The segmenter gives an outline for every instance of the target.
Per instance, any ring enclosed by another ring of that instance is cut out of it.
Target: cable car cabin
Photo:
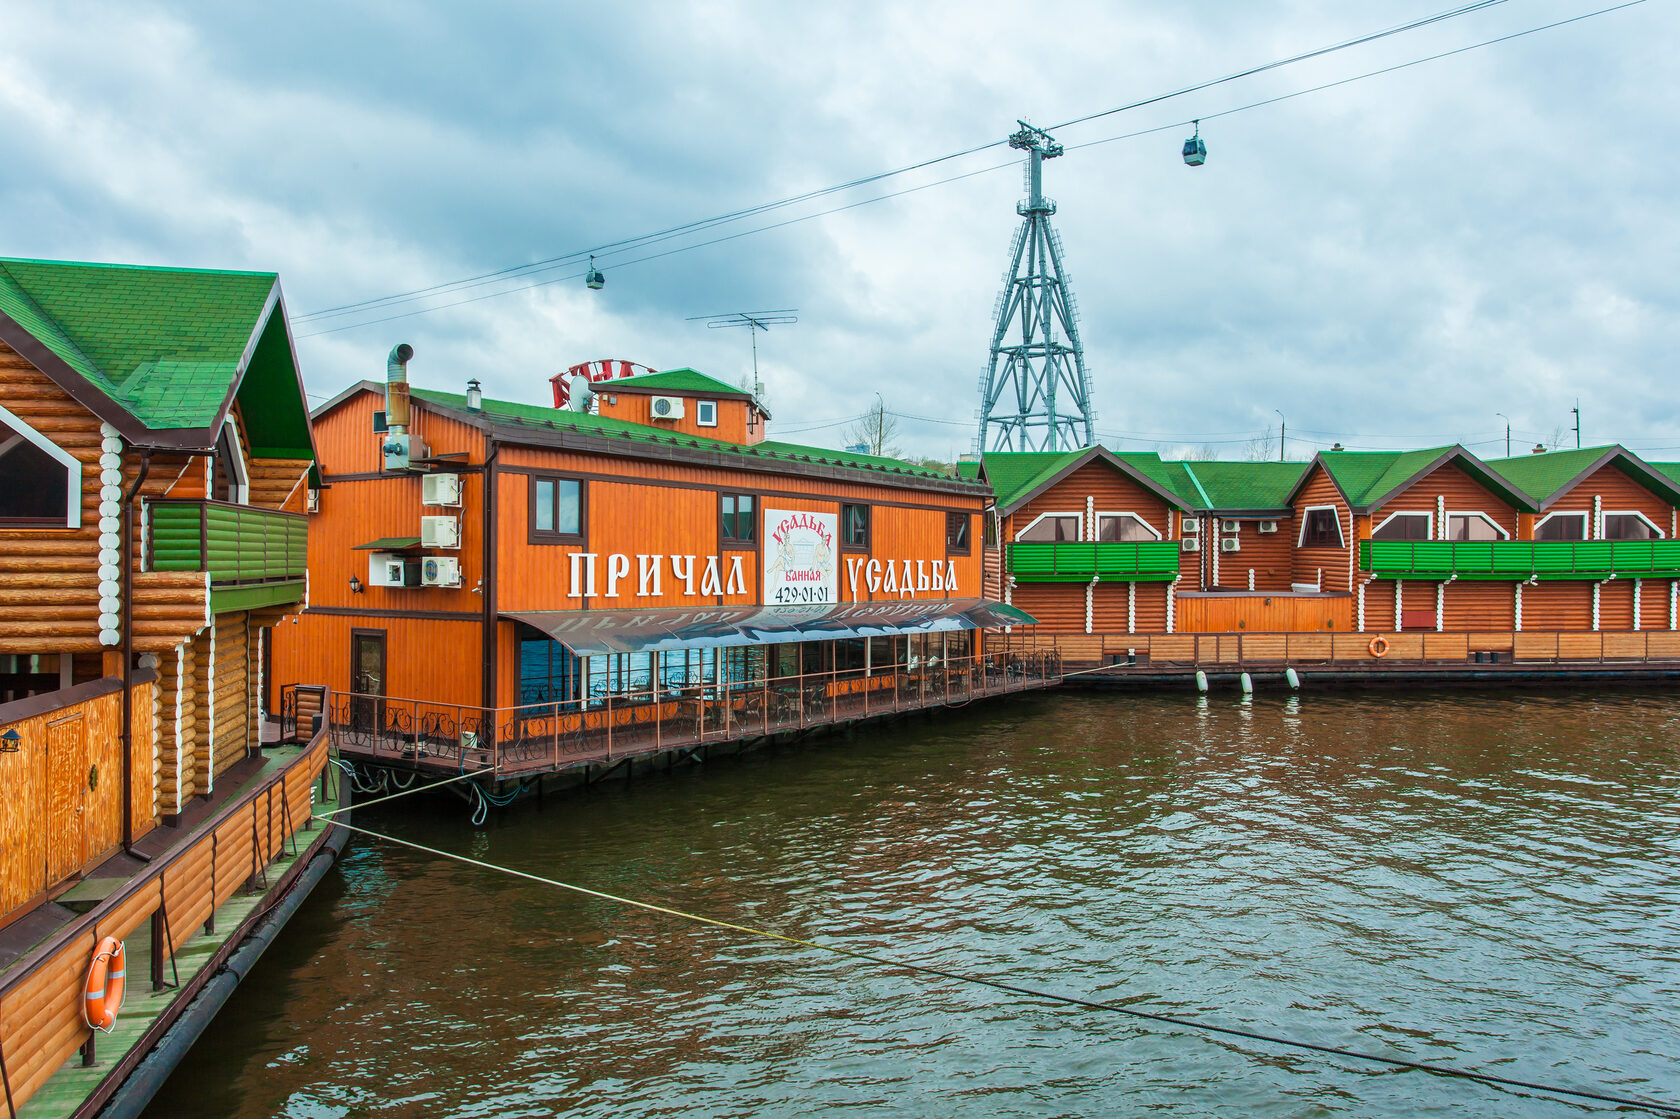
[[[1185,140],[1182,151],[1184,163],[1190,166],[1200,166],[1205,163],[1206,155],[1206,144],[1198,135]]]
[[[587,287],[592,290],[599,290],[604,287],[605,280],[603,272],[596,268],[591,256],[590,264],[585,277]]]

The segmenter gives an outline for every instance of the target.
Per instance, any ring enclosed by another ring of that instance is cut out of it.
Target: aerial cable
[[[1286,94],[1211,113],[1203,113],[1198,119],[1205,121],[1228,116],[1359,81],[1460,54],[1483,47],[1506,42],[1542,31],[1553,29],[1642,4],[1647,0],[1628,0],[1622,3],[1432,55]],[[626,267],[788,226],[988,173],[1019,166],[1018,159],[955,175],[831,208],[707,240],[684,245],[627,260],[611,262],[613,267]],[[369,319],[300,334],[301,339],[379,324],[450,308],[582,277],[587,269],[449,302],[392,315]],[[391,296],[314,313],[315,317],[339,317],[339,312],[350,313],[360,309],[377,310],[376,304],[396,305],[419,293],[436,290],[441,294],[452,285],[444,284],[432,289],[421,289],[403,296]],[[1082,143],[1066,145],[1068,151],[1179,129],[1191,122],[1185,120]],[[888,178],[905,170],[928,166],[942,161],[999,146],[1003,141],[932,159],[899,171],[886,172],[853,182],[858,183]],[[614,244],[626,244],[639,241],[649,243],[678,234],[668,231]],[[541,269],[548,264],[540,262],[486,275],[497,276],[526,269]],[[772,209],[782,203],[771,203],[736,214],[747,215]],[[810,193],[809,198],[849,188],[850,184]],[[722,225],[723,219],[708,219],[704,222],[688,223],[692,227],[701,227],[710,222]],[[476,286],[472,281],[480,278],[454,282],[461,285]],[[304,322],[312,316],[302,315],[294,318],[294,322]],[[1122,111],[1122,107],[1097,116]],[[522,277],[507,275],[506,279],[517,279]],[[552,258],[557,261],[571,258]],[[728,216],[728,220],[735,220],[735,216]],[[686,227],[672,227],[680,231]],[[620,248],[619,252],[633,250]],[[571,254],[575,257],[587,254]]]
[[[1482,1083],[1495,1087],[1516,1088],[1621,1107],[1630,1107],[1668,1115],[1680,1115],[1680,1106],[1670,1104],[1495,1075],[1452,1066],[1374,1054],[1209,1023],[1183,1017],[1141,1010],[1135,1007],[1047,991],[1018,984],[802,938],[614,894],[504,866],[337,821],[344,829],[424,853],[524,880],[698,924],[819,951],[887,967],[983,987],[1031,999],[1078,1007],[1186,1029],[1231,1037]]]
[[[612,250],[630,250],[653,241],[741,219],[901,175],[1005,145],[1006,140],[996,140],[808,192],[703,219],[687,222],[653,233],[592,246],[561,255],[391,295],[324,308],[295,316],[293,321],[305,321],[404,300],[553,267],[579,260],[590,254],[603,255]],[[1051,126],[1062,128],[1157,103],[1434,24],[1502,4],[1509,0],[1479,0],[1473,3],[1213,79]]]
[[[1221,77],[1048,126],[1045,131],[1053,131],[1150,105],[1354,47],[1503,4],[1508,0],[1478,0],[1469,4],[1307,52],[1246,69]]]

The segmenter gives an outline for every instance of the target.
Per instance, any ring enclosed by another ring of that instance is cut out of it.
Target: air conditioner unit
[[[457,518],[452,516],[421,516],[421,545],[428,548],[459,549],[459,523]]]
[[[1221,532],[1228,534],[1236,534],[1240,533],[1241,525],[1240,521],[1232,519],[1226,519],[1221,522]]]
[[[398,554],[377,552],[370,555],[368,585],[382,587],[408,587],[420,585],[420,565],[418,561],[406,559]]]
[[[462,505],[460,475],[453,473],[424,474],[422,481],[422,504],[430,506],[458,507]]]
[[[1192,535],[1196,535],[1200,533],[1201,521],[1195,518],[1185,517],[1181,519],[1182,533],[1187,536]]]
[[[1219,549],[1223,552],[1239,552],[1241,547],[1240,539],[1233,537],[1229,537],[1221,540]]]
[[[460,566],[459,559],[455,557],[439,556],[428,556],[421,563],[421,582],[423,586],[456,587],[461,586]]]
[[[682,397],[652,396],[650,404],[652,420],[675,420],[684,418],[684,401]]]
[[[1200,540],[1198,536],[1187,536],[1181,540],[1181,551],[1186,552],[1198,552],[1200,549]]]
[[[1257,525],[1257,532],[1261,534],[1272,534],[1278,532],[1279,527],[1278,522],[1274,521],[1260,521]]]

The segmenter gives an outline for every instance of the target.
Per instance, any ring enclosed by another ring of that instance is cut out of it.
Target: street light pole
[[[1506,421],[1505,431],[1506,457],[1509,458],[1511,454],[1511,425],[1509,417],[1502,413],[1496,413],[1496,416]]]
[[[1280,416],[1281,425],[1280,428],[1280,441],[1279,462],[1284,461],[1285,457],[1286,438],[1287,420],[1282,411],[1274,408],[1274,412]]]

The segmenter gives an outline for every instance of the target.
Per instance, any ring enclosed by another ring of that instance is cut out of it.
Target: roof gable
[[[1532,509],[1536,503],[1525,490],[1459,445],[1455,445],[1401,452],[1326,451],[1315,456],[1314,463],[1321,465],[1353,510],[1362,512],[1380,507],[1384,502],[1447,463],[1455,463],[1473,479],[1518,509]],[[1308,477],[1304,473],[1290,493],[1291,502]]]
[[[1006,515],[1076,470],[1095,460],[1101,460],[1153,493],[1171,506],[1181,509],[1196,508],[1194,500],[1182,496],[1173,485],[1182,464],[1164,462],[1152,453],[1140,452],[1118,455],[1099,445],[1064,452],[991,452],[982,456],[983,477],[992,485],[998,510]]]
[[[215,434],[262,341],[272,338],[262,380],[264,401],[259,426],[286,427],[277,440],[292,452],[312,453],[294,352],[285,324],[277,277],[273,273],[164,268],[0,258],[0,335],[86,407],[136,441],[198,447],[212,446]]]
[[[1680,488],[1675,477],[1659,467],[1649,464],[1619,445],[1558,451],[1494,460],[1488,465],[1535,497],[1535,511],[1543,511],[1570,492],[1579,483],[1606,465],[1614,465],[1635,481],[1675,505],[1680,505]]]
[[[655,393],[676,392],[698,393],[708,395],[750,397],[751,393],[737,386],[733,386],[691,368],[679,368],[597,383],[593,388],[598,392],[611,392],[623,389]]]

